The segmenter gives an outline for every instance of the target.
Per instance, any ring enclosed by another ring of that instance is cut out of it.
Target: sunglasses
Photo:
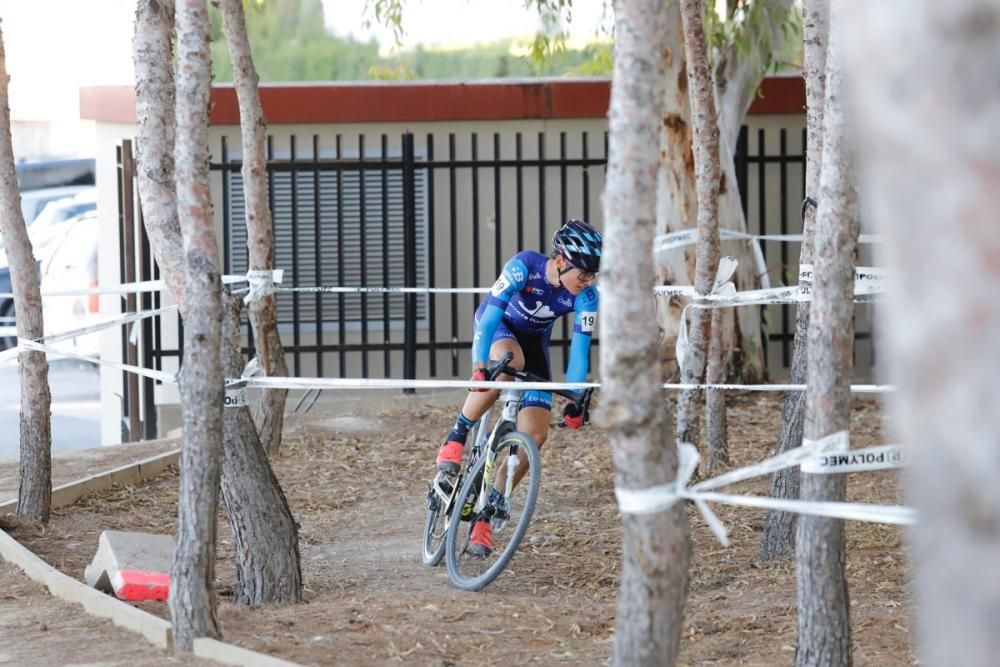
[[[587,271],[574,267],[579,273],[579,277],[581,281],[591,282],[595,280],[598,276],[598,272]]]

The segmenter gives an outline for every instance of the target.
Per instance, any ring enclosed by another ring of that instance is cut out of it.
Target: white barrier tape
[[[903,448],[897,445],[883,445],[846,451],[813,457],[802,462],[800,468],[802,472],[813,474],[827,474],[883,470],[903,467],[908,463]]]
[[[78,354],[53,348],[53,347],[29,339],[18,339],[19,348],[40,351],[62,357],[71,358],[97,365],[103,365],[123,371],[129,372],[165,383],[172,384],[177,383],[177,375],[108,360]]]
[[[249,292],[244,298],[244,304],[248,304],[252,301],[262,298],[275,292],[275,283],[281,283],[283,279],[283,269],[277,269],[275,270],[249,270],[247,273],[247,278],[249,285]]]
[[[849,447],[849,435],[847,431],[841,431],[816,441],[803,439],[801,446],[790,450],[759,463],[728,472],[720,476],[697,483],[690,488],[695,491],[705,491],[764,475],[811,460],[819,456],[830,453],[846,451]]]
[[[83,296],[90,295],[129,294],[161,291],[167,288],[164,280],[151,280],[149,281],[141,281],[101,287],[84,288],[69,290],[41,290],[41,297]],[[248,278],[244,275],[222,275],[222,283],[226,285],[246,282]],[[14,298],[12,294],[0,294],[0,297]]]
[[[706,297],[732,298],[737,294],[734,283],[729,282],[739,263],[734,257],[727,256],[720,258],[712,289],[709,295],[695,295],[700,300]],[[675,355],[679,368],[683,369],[687,352],[690,346],[687,327],[687,309],[693,304],[688,304],[682,311],[679,323],[679,330],[675,348]]]
[[[732,306],[778,304],[796,304],[811,301],[811,285],[801,284],[796,286],[749,290],[727,294],[723,293],[698,296],[693,286],[687,285],[678,286],[672,285],[661,285],[653,288],[654,295],[662,296],[680,296],[700,300],[696,307],[706,308]],[[873,297],[883,293],[882,284],[875,282],[867,281],[863,283],[856,283],[854,302],[859,303],[868,303],[873,301]]]
[[[245,386],[275,389],[467,389],[473,388],[492,389],[510,389],[510,382],[492,381],[341,378],[305,378],[272,376],[268,377],[236,378],[227,380],[227,387],[246,382]],[[704,383],[700,384],[665,383],[660,386],[663,390],[716,389],[739,391],[806,391],[807,384],[760,384],[750,385],[742,384]],[[561,389],[577,391],[589,388],[599,388],[601,383],[518,382],[517,390],[548,390]],[[849,388],[854,393],[886,393],[895,391],[894,385],[857,384]]]
[[[433,294],[478,294],[490,292],[490,287],[449,288],[427,287],[376,287],[354,286],[316,286],[314,287],[275,287],[275,292],[322,293],[370,293]]]
[[[681,494],[686,498],[697,500],[788,512],[833,518],[899,525],[914,525],[916,521],[916,512],[911,508],[895,505],[818,501],[789,500],[755,496],[746,496],[708,492]]]
[[[104,320],[82,327],[64,332],[43,337],[38,342],[45,344],[52,344],[84,335],[101,331],[112,327],[132,323],[178,309],[176,305],[161,308],[131,313],[126,313],[116,317]]]
[[[757,476],[793,465],[803,459],[802,452],[796,457],[782,455],[752,466],[700,483],[688,489],[687,484],[698,464],[699,456],[695,447],[688,443],[678,443],[678,472],[675,482],[637,490],[616,488],[615,493],[622,514],[647,514],[663,511],[674,505],[681,498],[693,501],[713,533],[725,547],[729,544],[727,529],[707,504],[713,502],[843,519],[903,525],[915,524],[916,515],[913,509],[900,506],[837,502],[791,500],[711,492],[706,490]],[[815,442],[805,441],[802,448],[807,455],[812,456],[818,451],[835,451],[848,445],[847,432],[838,432]]]
[[[696,469],[699,460],[697,451],[690,443],[678,443],[678,459],[677,476],[674,482],[641,489],[627,489],[616,486],[614,490],[620,510],[623,514],[649,514],[659,512],[667,509],[674,505]]]
[[[869,267],[857,266],[855,270],[855,283],[854,292],[855,296],[862,295],[880,294],[884,292],[884,287],[888,278],[888,274],[884,269],[877,267]],[[811,293],[814,268],[812,264],[801,264],[799,268],[799,287],[800,293],[806,301]]]
[[[657,236],[654,240],[654,253],[670,250],[697,243],[697,229],[686,229]],[[732,230],[719,229],[720,240],[743,240],[794,242],[803,242],[803,234],[754,234]],[[884,242],[884,236],[872,234],[861,234],[858,238],[858,243],[869,244]]]
[[[229,408],[238,408],[247,407],[249,404],[246,388],[231,388],[227,387],[225,390],[224,401],[224,407]]]

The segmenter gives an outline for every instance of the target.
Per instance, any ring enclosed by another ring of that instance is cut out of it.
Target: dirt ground
[[[284,447],[274,466],[299,523],[306,600],[301,605],[248,609],[220,602],[220,618],[225,640],[307,665],[357,665],[604,664],[611,655],[621,548],[621,526],[614,497],[611,457],[603,434],[592,426],[576,432],[555,429],[542,453],[543,468],[541,497],[526,539],[507,571],[481,593],[465,593],[450,586],[445,568],[424,568],[419,557],[425,495],[437,445],[453,420],[457,407],[408,405],[371,416],[335,416],[319,411],[288,420]],[[724,549],[692,508],[694,547],[690,592],[680,660],[685,665],[792,665],[795,637],[795,575],[791,561],[768,569],[754,565],[764,514],[753,509],[717,506],[717,514],[728,526],[733,544]],[[912,602],[907,585],[909,569],[900,528],[849,521],[847,531],[855,664],[885,667],[915,664],[908,643]],[[14,535],[51,564],[78,578],[94,554],[100,532],[106,529],[172,533],[176,514],[176,471],[142,487],[122,487],[57,511],[45,531],[24,529]],[[735,466],[766,459],[773,447],[780,420],[780,396],[766,394],[730,396],[729,443]],[[885,503],[903,502],[895,472],[853,474],[848,485],[849,500]],[[851,433],[854,448],[885,443],[877,401],[858,397],[853,406]],[[218,591],[224,600],[232,586],[231,539],[227,522],[220,517]],[[768,478],[731,486],[735,492],[767,495]],[[164,603],[144,603],[143,608],[166,618]]]

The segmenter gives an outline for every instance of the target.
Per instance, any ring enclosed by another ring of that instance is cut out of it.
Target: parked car
[[[65,231],[60,238],[51,245],[49,254],[41,264],[41,288],[43,292],[65,291],[98,286],[98,243],[99,223],[96,211],[89,211],[65,221]],[[46,334],[57,334],[84,326],[99,314],[99,295],[80,295],[76,296],[53,296],[43,298],[43,316]],[[99,332],[58,344],[56,348],[62,348],[76,353],[97,356],[99,352]]]
[[[80,215],[96,212],[96,188],[88,187],[71,196],[62,198],[49,202],[27,227],[37,265],[44,263],[60,240],[72,226],[70,222]],[[12,298],[0,296],[0,349],[6,349],[16,344],[16,332],[14,328],[15,307]],[[2,242],[0,242],[0,294],[8,294],[12,292],[9,266]],[[97,232],[95,227],[93,232],[95,245]]]
[[[75,185],[96,185],[96,163],[94,158],[54,158],[19,162],[15,166],[19,189],[22,193],[32,190],[44,188]]]
[[[60,186],[26,191],[21,194],[21,206],[25,224],[30,225],[43,209],[51,202],[70,197],[89,190],[94,190],[93,186]]]

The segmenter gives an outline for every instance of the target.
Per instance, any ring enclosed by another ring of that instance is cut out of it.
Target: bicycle
[[[540,457],[537,445],[529,436],[515,429],[522,391],[512,387],[502,392],[503,408],[492,429],[487,429],[494,409],[488,411],[470,434],[470,453],[458,475],[454,477],[439,473],[431,484],[427,498],[428,508],[424,531],[423,562],[430,566],[437,565],[446,551],[449,576],[453,584],[465,590],[479,591],[493,581],[508,565],[527,530],[537,498],[540,480]],[[470,541],[472,525],[480,518],[491,521],[494,550],[486,557],[473,556],[466,551]],[[487,377],[492,381],[502,374],[512,375],[517,381],[546,382],[544,378],[507,366],[513,355],[508,355],[489,367]],[[552,391],[573,401],[586,417],[592,392],[588,388],[579,396],[567,390]],[[522,460],[529,462],[526,477],[516,484],[508,471],[517,470]],[[494,478],[502,480],[502,501],[489,502]]]

